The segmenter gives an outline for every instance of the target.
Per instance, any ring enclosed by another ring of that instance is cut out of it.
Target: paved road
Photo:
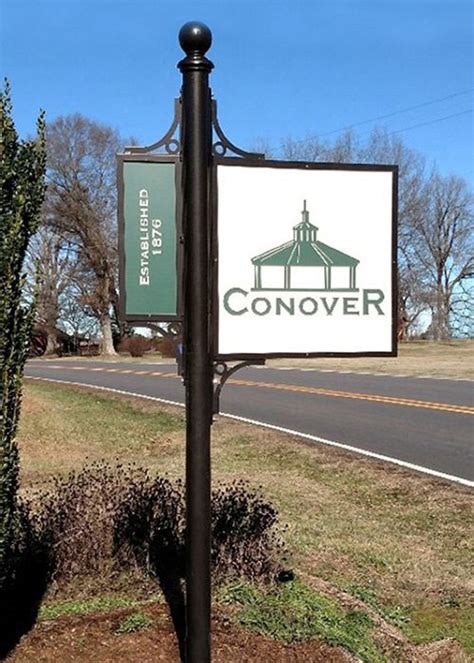
[[[474,479],[473,428],[474,416],[474,383],[470,381],[387,376],[294,369],[252,367],[238,371],[224,387],[221,405],[222,412],[254,420],[354,447],[370,454],[378,454],[468,481]],[[26,376],[49,378],[108,387],[183,403],[184,390],[172,364],[155,364],[67,360],[30,360],[26,369]]]

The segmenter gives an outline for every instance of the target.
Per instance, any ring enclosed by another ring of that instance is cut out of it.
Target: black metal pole
[[[185,281],[184,345],[186,373],[186,663],[208,663],[210,659],[210,494],[211,490],[210,467],[210,429],[212,417],[212,378],[209,329],[210,294],[209,279],[209,197],[212,130],[211,125],[211,100],[208,77],[214,65],[204,56],[213,41],[209,27],[193,21],[184,25],[179,32],[179,42],[187,56],[178,64],[183,76],[182,99],[182,145],[184,188],[184,219]]]

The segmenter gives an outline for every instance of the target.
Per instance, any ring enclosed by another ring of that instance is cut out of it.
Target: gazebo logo
[[[323,243],[317,239],[318,228],[309,222],[309,212],[307,208],[305,199],[302,214],[302,221],[293,227],[293,240],[256,256],[251,259],[254,269],[254,291],[268,290],[281,291],[357,291],[356,282],[356,271],[359,260]]]
[[[254,269],[254,295],[239,286],[228,288],[223,295],[223,308],[231,317],[252,314],[258,316],[274,315],[279,316],[339,316],[367,316],[372,313],[381,316],[385,315],[382,305],[386,296],[381,289],[357,288],[357,271],[359,260],[316,239],[318,228],[309,222],[309,214],[305,200],[301,221],[293,229],[293,240],[251,258]]]

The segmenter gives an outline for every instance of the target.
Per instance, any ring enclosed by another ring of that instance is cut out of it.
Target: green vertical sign
[[[124,288],[124,310],[125,318],[138,320],[142,315],[145,320],[150,317],[167,319],[177,316],[177,271],[175,163],[123,161],[123,200],[122,204],[123,224],[123,237],[122,284]]]

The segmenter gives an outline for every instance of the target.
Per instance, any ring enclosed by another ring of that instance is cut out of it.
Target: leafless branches
[[[430,335],[437,340],[451,336],[451,318],[456,315],[456,293],[465,279],[474,278],[473,223],[473,197],[464,180],[454,176],[443,177],[436,170],[427,175],[425,161],[420,154],[406,146],[401,139],[381,129],[375,129],[364,142],[349,129],[333,142],[324,141],[317,136],[311,136],[301,141],[286,139],[281,146],[284,159],[325,162],[379,163],[399,165],[399,295],[400,317],[404,322],[406,334],[410,335],[421,331],[420,323],[426,312],[431,315]]]
[[[116,131],[79,115],[58,118],[47,127],[48,178],[48,190],[44,213],[44,224],[75,250],[76,262],[73,280],[83,306],[97,318],[101,328],[104,354],[115,354],[112,338],[112,312],[117,299],[117,241],[116,216],[115,154],[120,150],[121,141]]]

